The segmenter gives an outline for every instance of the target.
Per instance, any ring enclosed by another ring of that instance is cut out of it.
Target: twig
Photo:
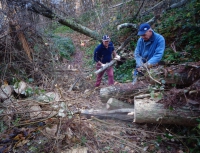
[[[150,78],[157,83],[161,85],[162,83],[154,79],[151,75],[147,66],[145,65],[142,66],[145,67]]]
[[[172,50],[176,53],[177,52],[176,49],[174,42],[175,43],[174,41],[170,46],[171,46]]]
[[[187,64],[181,64],[179,65],[186,66],[195,68],[199,69],[197,68],[200,68],[200,66],[192,65],[190,65],[186,63]]]
[[[139,13],[141,9],[144,4],[145,0],[143,0],[142,4],[141,4],[139,9],[138,10],[136,14],[133,18],[133,20],[135,20],[139,14]]]
[[[58,114],[54,114],[53,116],[43,119],[33,122],[26,123],[15,125],[16,126],[11,126],[11,128],[25,125],[28,125],[40,122],[45,121],[57,115]]]
[[[179,138],[176,134],[172,132],[167,129],[166,129],[168,132],[175,136],[175,138],[176,138],[187,148],[187,152],[189,153],[190,152],[189,149],[183,141],[179,139]]]
[[[143,153],[144,152],[142,148],[132,143],[128,142],[129,141],[124,142],[122,142],[126,140],[125,139],[118,137],[118,136],[107,133],[103,133],[102,131],[103,136],[104,135],[106,134],[118,139],[121,140],[120,143],[124,144],[130,147],[134,147],[133,146],[139,150]]]
[[[99,122],[102,123],[109,125],[113,125],[112,124],[99,119],[93,116],[91,116],[91,119]]]
[[[59,117],[59,122],[57,128],[56,134],[56,138],[53,146],[51,152],[52,152],[57,142],[57,148],[59,148],[58,143],[58,137],[60,133],[61,125],[61,119]]]
[[[113,8],[118,7],[124,4],[125,3],[127,3],[133,0],[128,0],[130,1],[120,3],[111,7],[108,8]]]
[[[80,77],[77,79],[76,80],[73,85],[71,85],[70,89],[67,91],[72,91],[72,90],[76,84],[80,79]]]
[[[154,10],[161,8],[165,1],[166,0],[164,0],[160,2],[155,5],[147,10],[148,11],[142,12],[142,15],[145,15]]]

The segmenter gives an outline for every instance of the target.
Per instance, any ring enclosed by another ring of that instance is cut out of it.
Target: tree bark
[[[109,67],[115,64],[116,60],[112,60],[112,61],[106,64],[104,64],[106,65],[102,67],[93,73],[97,74],[96,75],[107,69]]]
[[[148,91],[148,84],[152,84],[157,82],[154,81],[156,80],[161,83],[163,81],[165,81],[165,85],[170,85],[169,87],[173,84],[181,86],[189,86],[194,82],[200,78],[200,67],[196,64],[191,63],[190,65],[189,63],[186,65],[178,65],[165,68],[161,66],[147,71],[151,72],[151,77],[150,79],[149,74],[145,72],[143,77],[139,77],[138,80],[142,79],[146,81],[137,81],[134,85],[131,83],[126,83],[118,84],[103,88],[100,89],[100,97],[102,102],[105,103],[110,99],[108,98],[115,98],[123,101],[127,101],[128,98],[133,99],[133,97],[139,93],[143,92],[144,93]],[[195,67],[193,66],[196,65]]]
[[[81,115],[86,117],[89,118],[92,116],[94,116],[100,119],[117,119],[119,120],[132,122],[134,117],[134,115],[128,115],[128,113],[130,113],[134,111],[134,109],[124,108],[123,109],[109,110],[83,110],[81,111]]]
[[[90,29],[81,25],[70,19],[65,19],[52,12],[53,11],[42,4],[38,2],[28,2],[32,4],[30,5],[29,6],[29,10],[41,15],[42,15],[48,18],[56,20],[61,24],[65,25],[76,31],[81,33],[85,35],[100,41],[101,39],[100,35],[97,32]]]
[[[117,99],[113,98],[110,98],[107,103],[106,106],[107,109],[110,110],[116,109],[129,108],[134,108],[134,105],[132,104],[126,103]]]
[[[184,106],[180,108],[165,108],[164,104],[158,103],[158,97],[159,93],[157,94],[156,94],[154,99],[152,99],[150,94],[135,96],[134,101],[134,107],[133,109],[133,105],[128,108],[124,108],[111,110],[83,110],[81,111],[81,115],[86,117],[89,118],[92,116],[94,116],[101,119],[116,119],[130,122],[141,123],[145,123],[166,124],[172,124],[188,126],[195,126],[199,123],[195,120],[200,116],[200,110],[197,108],[191,106],[193,105],[185,106]],[[120,101],[119,102],[120,106],[122,104],[126,107],[126,104]],[[119,100],[113,99],[117,102]]]
[[[157,99],[145,98],[146,99],[137,98],[137,95],[134,99],[134,122],[139,123],[147,123],[166,124],[173,124],[182,125],[193,126],[197,124],[196,118],[197,119],[200,115],[200,110],[190,107],[183,107],[175,109],[165,108],[163,104],[159,103],[157,103],[158,99],[156,100]]]
[[[146,92],[147,90],[148,84],[144,82],[140,81],[141,82],[135,82],[137,83],[133,85],[132,83],[128,83],[118,84],[103,88],[100,89],[100,98],[103,103],[106,103],[110,98],[123,99],[123,101],[128,97],[132,98],[139,93],[143,92],[141,91]]]

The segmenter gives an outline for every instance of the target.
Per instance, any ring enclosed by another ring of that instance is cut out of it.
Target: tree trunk
[[[94,116],[100,119],[117,119],[119,120],[132,122],[134,117],[133,116],[135,115],[128,115],[128,113],[130,113],[134,111],[134,109],[124,108],[123,109],[109,110],[83,110],[81,111],[81,115],[86,117],[89,118],[92,116]]]
[[[102,67],[93,73],[97,74],[96,75],[105,70],[109,67],[113,65],[116,61],[117,60],[112,60],[111,62],[104,64],[106,65]]]
[[[92,116],[94,116],[101,119],[116,119],[130,122],[141,123],[145,123],[166,124],[172,124],[190,126],[195,126],[199,123],[195,120],[200,116],[200,111],[198,108],[192,107],[192,105],[179,108],[165,108],[164,104],[158,103],[158,95],[161,93],[156,93],[154,99],[152,99],[150,94],[146,94],[137,96],[135,96],[134,101],[134,106],[129,104],[123,103],[123,102],[116,99],[111,98],[107,103],[108,105],[111,101],[115,103],[112,105],[114,110],[83,110],[81,111],[81,115],[86,117],[89,118]],[[120,107],[124,107],[118,110],[118,106]]]
[[[159,103],[158,104],[158,100],[150,98],[150,96],[149,94],[149,98],[145,98],[141,99],[141,98],[136,96],[134,99],[134,122],[139,123],[147,123],[166,124],[173,124],[182,125],[193,126],[197,124],[196,118],[197,119],[200,115],[200,110],[190,107],[186,107],[186,106],[179,108],[176,109],[172,108],[165,108],[163,104]]]
[[[133,85],[132,83],[128,83],[118,84],[110,86],[103,88],[100,89],[100,98],[103,103],[105,103],[111,98],[122,99],[122,101],[127,101],[127,97],[129,98],[133,97],[132,98],[139,93],[143,92],[142,91],[146,92],[147,90],[148,84],[141,81],[137,82],[135,82],[137,83]]]
[[[189,86],[200,78],[200,68],[197,64],[196,62],[195,64],[189,63],[191,64],[184,65],[180,65],[172,66],[165,68],[161,66],[147,71],[151,72],[151,76],[150,78],[149,73],[145,72],[143,77],[139,77],[138,80],[146,80],[144,81],[138,81],[133,85],[132,83],[128,83],[118,84],[103,88],[101,88],[100,93],[100,97],[102,102],[105,103],[107,102],[109,98],[115,98],[124,101],[131,102],[126,100],[129,99],[133,99],[135,95],[137,95],[143,91],[143,93],[147,92],[148,90],[148,85],[151,84],[156,83],[155,80],[161,84],[161,80],[165,81],[165,85],[169,85],[169,87],[173,84],[186,87]]]
[[[65,19],[52,12],[53,11],[42,4],[38,2],[30,2],[28,3],[32,3],[28,9],[31,11],[35,12],[36,13],[44,16],[48,18],[57,20],[59,23],[67,26],[74,30],[83,34],[90,37],[100,41],[101,39],[100,35],[95,31],[93,31],[90,29],[81,25],[70,19]]]

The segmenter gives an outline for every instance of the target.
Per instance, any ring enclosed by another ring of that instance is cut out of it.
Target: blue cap
[[[104,35],[102,38],[102,41],[110,41],[110,37],[108,35]]]
[[[150,28],[150,25],[148,23],[144,23],[140,25],[139,28],[138,35],[140,35],[140,36],[145,34]]]

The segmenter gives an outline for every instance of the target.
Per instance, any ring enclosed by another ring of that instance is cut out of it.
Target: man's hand
[[[146,62],[147,63],[144,63],[142,67],[145,68],[152,68],[154,66],[150,64]],[[155,65],[156,65],[156,64],[155,63]]]
[[[120,58],[120,56],[116,54],[116,56],[114,58],[115,60],[120,61],[121,56]]]

